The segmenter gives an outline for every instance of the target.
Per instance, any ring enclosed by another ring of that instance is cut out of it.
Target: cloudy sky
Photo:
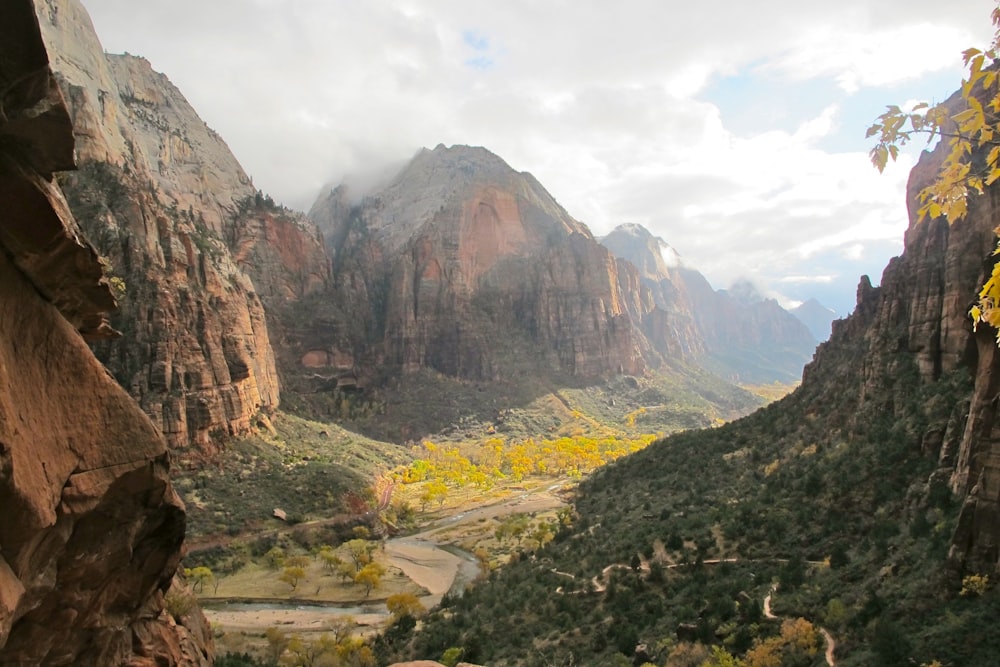
[[[223,136],[259,187],[287,205],[307,210],[322,187],[351,175],[360,183],[409,158],[422,146],[465,144],[486,146],[518,170],[532,172],[572,215],[602,235],[621,222],[638,222],[655,231],[720,288],[744,276],[787,303],[813,296],[843,315],[852,310],[858,276],[867,272],[877,284],[886,261],[901,251],[906,219],[903,191],[913,152],[880,176],[868,164],[865,130],[886,104],[945,99],[961,81],[961,50],[989,43],[992,0],[839,0],[833,3],[796,0],[371,0],[84,0],[106,50],[144,55],[177,85],[210,126]]]

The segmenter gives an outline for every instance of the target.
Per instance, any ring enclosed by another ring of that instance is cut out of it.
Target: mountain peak
[[[668,277],[670,270],[682,266],[682,261],[679,253],[660,237],[654,235],[643,225],[635,223],[622,223],[599,241],[617,256],[627,259],[635,265],[645,277],[656,280]]]
[[[822,304],[814,298],[810,298],[803,303],[789,311],[809,328],[815,338],[820,341],[825,341],[830,337],[832,321],[838,318],[836,312]]]
[[[433,149],[422,148],[384,187],[375,189],[360,200],[361,207],[367,211],[365,221],[368,230],[389,248],[398,249],[427,225],[449,218],[454,220],[465,219],[467,207],[494,207],[497,196],[505,202],[506,214],[536,228],[536,232],[543,237],[554,232],[592,237],[587,227],[570,216],[532,175],[526,172],[517,172],[504,160],[485,148],[463,145],[446,146],[440,143]],[[329,238],[334,233],[330,221],[343,217],[336,212],[353,199],[347,188],[338,187],[318,200],[308,215],[320,224]]]
[[[507,162],[494,153],[483,147],[457,144],[449,147],[441,143],[432,150],[423,147],[413,158],[407,166],[401,173],[418,166],[426,168],[446,170],[457,170],[469,176],[493,173],[499,173],[514,172]]]
[[[747,304],[754,303],[758,303],[764,301],[765,297],[754,283],[747,279],[736,279],[726,291],[730,297]]]

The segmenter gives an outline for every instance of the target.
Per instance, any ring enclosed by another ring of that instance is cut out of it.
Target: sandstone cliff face
[[[816,342],[806,326],[772,300],[763,298],[751,288],[748,294],[740,295],[714,290],[701,273],[682,264],[675,251],[640,225],[628,224],[619,227],[600,241],[616,255],[637,266],[644,287],[653,295],[654,307],[640,314],[638,321],[649,343],[666,358],[680,358],[699,363],[720,375],[736,381],[749,382],[798,381],[803,365],[811,358]]]
[[[638,337],[631,323],[619,265],[582,224],[572,219],[530,175],[516,173],[496,156],[481,148],[438,146],[434,151],[423,150],[389,185],[352,207],[344,188],[322,196],[309,215],[321,229],[333,254],[334,282],[342,295],[369,306],[348,314],[354,333],[368,336],[369,354],[405,371],[429,368],[457,377],[498,378],[538,368],[588,377],[620,372],[639,373],[644,366]],[[350,346],[343,336],[333,346]]]
[[[616,256],[632,264],[638,272],[643,286],[648,290],[652,299],[651,307],[638,314],[637,320],[650,344],[665,358],[678,358],[693,361],[707,353],[704,336],[698,328],[691,299],[684,281],[678,256],[662,239],[653,236],[646,228],[636,224],[625,224],[619,226],[599,241]]]
[[[10,1],[0,6],[0,87],[5,115],[0,122],[0,335],[0,506],[5,514],[0,526],[0,664],[89,665],[211,665],[211,638],[199,612],[181,625],[164,610],[164,597],[179,562],[184,530],[184,508],[169,483],[166,443],[150,421],[94,357],[79,334],[108,335],[102,315],[114,302],[95,250],[80,235],[52,178],[52,171],[72,167],[72,129],[56,83],[49,70],[33,6],[29,0]]]
[[[992,330],[974,334],[967,314],[983,281],[990,273],[1000,201],[996,188],[970,200],[968,217],[950,226],[941,220],[917,222],[915,196],[935,175],[943,157],[941,149],[925,154],[911,174],[908,190],[911,222],[905,237],[905,252],[887,266],[877,289],[864,276],[858,290],[858,305],[851,317],[835,322],[830,340],[820,346],[815,361],[805,369],[803,387],[827,387],[826,391],[851,396],[854,405],[875,404],[891,417],[900,401],[914,394],[915,388],[951,373],[970,372],[975,386],[970,401],[957,403],[952,421],[946,428],[935,428],[925,434],[922,448],[940,461],[939,476],[950,477],[952,490],[964,502],[952,546],[952,559],[963,569],[990,572],[1000,566],[1000,431],[996,402],[1000,387],[1000,358]],[[849,424],[850,415],[841,415],[839,420]]]
[[[279,385],[263,300],[283,303],[299,297],[327,281],[328,270],[319,238],[303,218],[278,207],[258,192],[219,136],[203,123],[178,90],[141,57],[104,55],[89,18],[78,0],[45,0],[36,7],[74,120],[81,170],[61,180],[72,209],[116,277],[121,311],[112,321],[125,335],[124,341],[96,345],[97,354],[177,447],[194,442],[211,451],[213,435],[242,433],[253,426],[255,414],[271,410],[279,403]]]

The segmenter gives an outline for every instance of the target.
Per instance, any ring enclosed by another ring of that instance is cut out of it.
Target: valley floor
[[[268,628],[277,627],[287,634],[316,635],[330,631],[332,626],[349,619],[356,634],[367,635],[384,628],[391,616],[386,606],[388,596],[401,591],[419,591],[419,602],[427,609],[436,606],[449,591],[460,591],[482,574],[482,565],[471,552],[485,546],[494,552],[496,545],[485,544],[491,539],[498,521],[519,513],[539,517],[567,505],[564,492],[569,488],[569,480],[554,481],[550,479],[519,487],[500,501],[490,498],[485,505],[476,505],[473,498],[429,515],[429,520],[418,532],[386,540],[378,558],[387,570],[387,584],[373,591],[369,598],[347,600],[344,596],[358,598],[356,585],[334,583],[332,576],[324,576],[318,567],[300,586],[303,593],[292,598],[286,587],[276,583],[265,589],[244,589],[253,595],[239,595],[234,580],[247,574],[243,572],[220,578],[218,590],[201,598],[206,616],[215,629],[219,653],[262,649],[265,644],[264,633]],[[258,581],[265,578],[277,581],[276,574],[257,571],[250,575]],[[322,587],[322,597],[308,595],[314,590],[318,593]]]

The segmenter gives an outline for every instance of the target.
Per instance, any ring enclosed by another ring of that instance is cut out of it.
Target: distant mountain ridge
[[[96,344],[97,355],[140,402],[175,447],[195,443],[210,456],[218,436],[244,434],[280,405],[282,392],[310,395],[377,390],[400,374],[428,370],[461,380],[520,381],[527,376],[592,381],[620,374],[638,375],[688,364],[702,365],[730,380],[796,378],[800,368],[765,370],[778,356],[758,355],[751,364],[721,360],[706,335],[705,315],[696,314],[681,282],[686,273],[677,253],[663,245],[648,265],[613,256],[528,173],[519,173],[485,148],[458,146],[421,150],[394,178],[357,201],[345,186],[322,193],[307,217],[281,207],[257,190],[221,138],[204,124],[178,90],[141,57],[105,55],[79,0],[39,4],[43,27],[77,130],[81,170],[61,181],[71,205],[119,279],[121,310],[111,322],[125,332],[125,341]]]
[[[817,341],[806,327],[772,299],[765,299],[750,282],[737,283],[729,290],[714,290],[702,274],[684,264],[674,249],[640,225],[628,224],[618,227],[600,241],[615,254],[638,267],[645,286],[652,291],[657,310],[662,311],[670,324],[658,332],[645,328],[654,345],[668,335],[677,340],[674,349],[680,350],[690,358],[724,377],[743,382],[768,383],[777,380],[790,383],[800,380],[802,368],[812,357]],[[659,348],[669,354],[670,345]]]
[[[832,324],[837,317],[836,312],[823,305],[813,297],[788,311],[806,325],[818,341],[825,341],[830,337]]]

